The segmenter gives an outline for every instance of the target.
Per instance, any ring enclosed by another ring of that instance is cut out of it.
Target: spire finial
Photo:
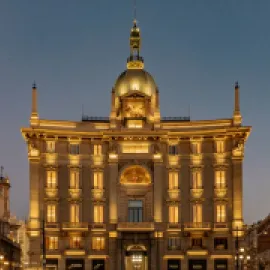
[[[233,119],[234,125],[241,125],[242,119],[241,113],[240,110],[240,104],[239,89],[239,87],[240,89],[239,84],[237,80],[235,83],[235,93],[234,108]]]
[[[37,120],[39,119],[38,113],[37,102],[37,91],[36,82],[34,81],[32,85],[32,107],[31,112],[30,123],[31,125],[35,125],[37,124]]]
[[[131,30],[130,37],[130,56],[127,61],[127,68],[130,69],[143,69],[144,67],[144,63],[143,59],[140,55],[141,43],[140,29],[137,26],[137,4],[136,6],[137,1],[135,0],[133,0],[134,6],[134,17],[133,26]]]

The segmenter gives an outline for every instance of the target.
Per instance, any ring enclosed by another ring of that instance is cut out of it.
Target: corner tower
[[[132,128],[153,128],[151,127],[160,128],[160,123],[159,92],[156,84],[152,76],[144,68],[144,58],[140,55],[141,47],[141,37],[140,30],[137,25],[137,21],[134,20],[130,35],[130,55],[127,60],[127,69],[119,75],[112,90],[112,99],[110,121],[111,128],[117,128],[121,127]]]

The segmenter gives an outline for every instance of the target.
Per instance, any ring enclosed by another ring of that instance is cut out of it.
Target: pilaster
[[[109,219],[110,223],[116,224],[118,220],[117,207],[117,187],[118,167],[118,160],[111,160],[110,158],[109,163],[109,182],[108,184],[110,192],[109,197]]]
[[[163,178],[163,165],[162,160],[158,160],[160,159],[154,161],[154,179],[152,180],[154,183],[158,183],[159,184],[154,184],[154,205],[153,203],[154,209],[154,221],[157,222],[162,222],[163,217],[163,213],[162,209],[163,205]]]

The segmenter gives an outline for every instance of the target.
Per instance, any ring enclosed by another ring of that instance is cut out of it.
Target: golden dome
[[[130,92],[134,92],[138,91],[138,93],[142,93],[148,96],[151,96],[156,93],[157,87],[155,82],[153,78],[148,72],[143,69],[127,69],[121,74],[120,75],[116,81],[114,89],[117,96],[122,96]]]

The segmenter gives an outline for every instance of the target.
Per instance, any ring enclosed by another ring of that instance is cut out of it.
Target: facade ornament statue
[[[237,156],[239,157],[244,155],[244,139],[242,138],[238,138],[240,139],[236,139],[235,142],[234,146],[232,150],[233,156],[237,157]]]

